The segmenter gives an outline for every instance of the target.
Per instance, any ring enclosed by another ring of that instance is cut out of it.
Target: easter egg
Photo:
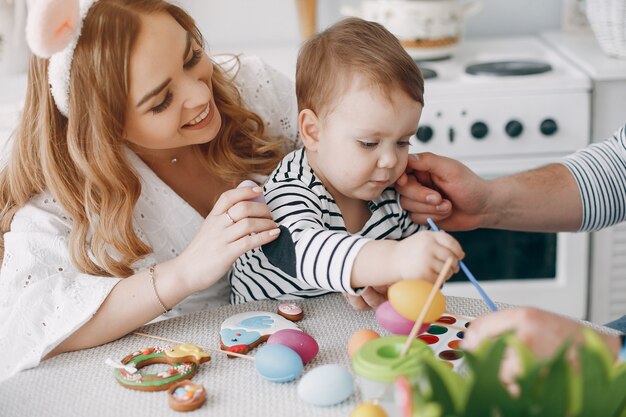
[[[362,329],[352,334],[349,340],[348,345],[348,354],[351,359],[360,348],[360,347],[371,340],[381,337],[378,333],[370,329]]]
[[[388,298],[391,305],[400,315],[409,320],[416,321],[433,287],[432,283],[421,280],[403,280],[392,285],[388,290]],[[441,291],[437,291],[433,301],[424,319],[424,322],[432,323],[438,319],[445,312],[446,306],[445,298]]]
[[[253,181],[249,180],[243,180],[237,187],[237,188],[248,187],[256,187],[259,185]],[[260,194],[260,195],[250,200],[251,201],[255,202],[266,203],[263,194]]]
[[[388,417],[387,413],[379,406],[375,404],[370,402],[366,402],[359,405],[352,413],[349,417]]]
[[[255,367],[258,373],[264,378],[273,382],[288,382],[294,380],[301,374],[303,367],[303,363],[298,353],[288,347],[281,345],[266,345],[259,349],[255,357]]]
[[[308,403],[319,406],[331,406],[342,402],[352,395],[354,385],[352,375],[344,368],[335,364],[329,364],[314,368],[302,377],[298,385],[297,391],[300,398]]]
[[[300,357],[303,363],[307,363],[314,359],[319,350],[319,346],[313,337],[302,331],[294,329],[284,329],[276,332],[269,337],[267,341],[267,345],[281,345],[286,346],[295,351]]]
[[[395,310],[389,301],[386,301],[377,308],[375,315],[377,321],[380,326],[391,333],[397,335],[409,335],[415,322],[404,317]],[[422,333],[428,329],[429,325],[428,323],[424,323],[417,334]]]

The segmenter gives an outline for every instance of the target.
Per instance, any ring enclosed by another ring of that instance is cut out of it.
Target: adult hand
[[[431,217],[445,230],[469,230],[479,227],[483,222],[483,218],[487,211],[489,192],[487,181],[482,179],[464,165],[456,160],[429,153],[421,153],[409,156],[406,172],[397,180],[396,189],[401,195],[401,204],[403,208],[410,212],[413,221],[420,224],[426,224],[426,218]]]
[[[359,295],[344,294],[344,296],[353,309],[359,311],[363,311],[378,307],[381,304],[387,300],[387,292],[388,286],[371,286],[373,287],[368,287]]]
[[[269,208],[263,203],[247,201],[259,196],[262,192],[262,187],[243,187],[224,192],[215,204],[213,209],[207,217],[199,231],[190,244],[176,260],[180,277],[185,280],[191,291],[196,291],[204,289],[212,285],[224,275],[232,266],[237,258],[246,252],[254,248],[270,242],[278,236],[279,232],[278,226],[272,219]]]
[[[461,344],[462,348],[472,351],[476,349],[482,342],[506,331],[513,331],[518,338],[540,358],[550,358],[567,341],[571,342],[573,347],[583,342],[583,324],[568,318],[549,312],[533,308],[517,308],[519,309],[502,310],[479,318],[473,321],[469,327]],[[510,350],[507,354],[500,370],[501,379],[506,384],[514,384],[515,378],[521,370],[519,359],[514,350]],[[620,347],[619,338],[605,335],[601,335],[616,357]],[[575,349],[570,349],[572,360],[575,355]]]

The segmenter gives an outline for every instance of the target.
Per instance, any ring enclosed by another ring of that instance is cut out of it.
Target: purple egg
[[[248,187],[256,187],[259,185],[253,181],[249,180],[243,180],[237,187],[237,188]],[[251,201],[255,202],[266,203],[263,194],[260,195],[250,200]]]
[[[377,308],[375,314],[378,324],[383,328],[393,334],[398,335],[409,335],[415,322],[405,318],[394,309],[389,301],[386,301]],[[424,323],[417,334],[422,333],[428,329],[429,325],[428,323]]]
[[[267,345],[282,345],[288,347],[296,352],[301,358],[303,363],[307,363],[315,358],[319,350],[319,346],[313,337],[302,331],[294,329],[284,329],[276,332],[269,337],[267,341]]]

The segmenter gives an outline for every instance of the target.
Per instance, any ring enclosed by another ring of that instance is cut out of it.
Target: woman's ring
[[[227,210],[224,214],[225,214],[228,219],[231,223],[231,225],[235,223],[235,222],[231,216],[229,214]]]

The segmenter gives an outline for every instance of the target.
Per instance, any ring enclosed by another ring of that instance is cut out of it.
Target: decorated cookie
[[[126,388],[145,391],[155,391],[164,390],[181,381],[192,377],[197,372],[199,365],[210,360],[210,356],[195,345],[187,344],[181,344],[173,347],[156,347],[144,348],[125,357],[121,362],[126,368],[116,368],[113,373],[117,381]],[[152,364],[170,364],[170,368],[156,374],[142,374],[139,369]],[[136,372],[129,372],[129,366],[136,368]]]
[[[259,344],[265,341],[271,335],[280,330],[287,329],[291,329],[300,330],[297,325],[277,314],[268,312],[254,311],[234,315],[225,320],[221,325],[220,338],[220,345],[221,349],[229,352],[242,353],[246,353]]]
[[[303,317],[303,311],[301,307],[294,303],[284,303],[279,305],[277,313],[283,317],[291,321],[300,321]]]
[[[195,384],[188,380],[184,380],[170,387],[168,393],[168,403],[171,408],[176,411],[192,411],[202,406],[206,399],[206,391],[202,384]]]

